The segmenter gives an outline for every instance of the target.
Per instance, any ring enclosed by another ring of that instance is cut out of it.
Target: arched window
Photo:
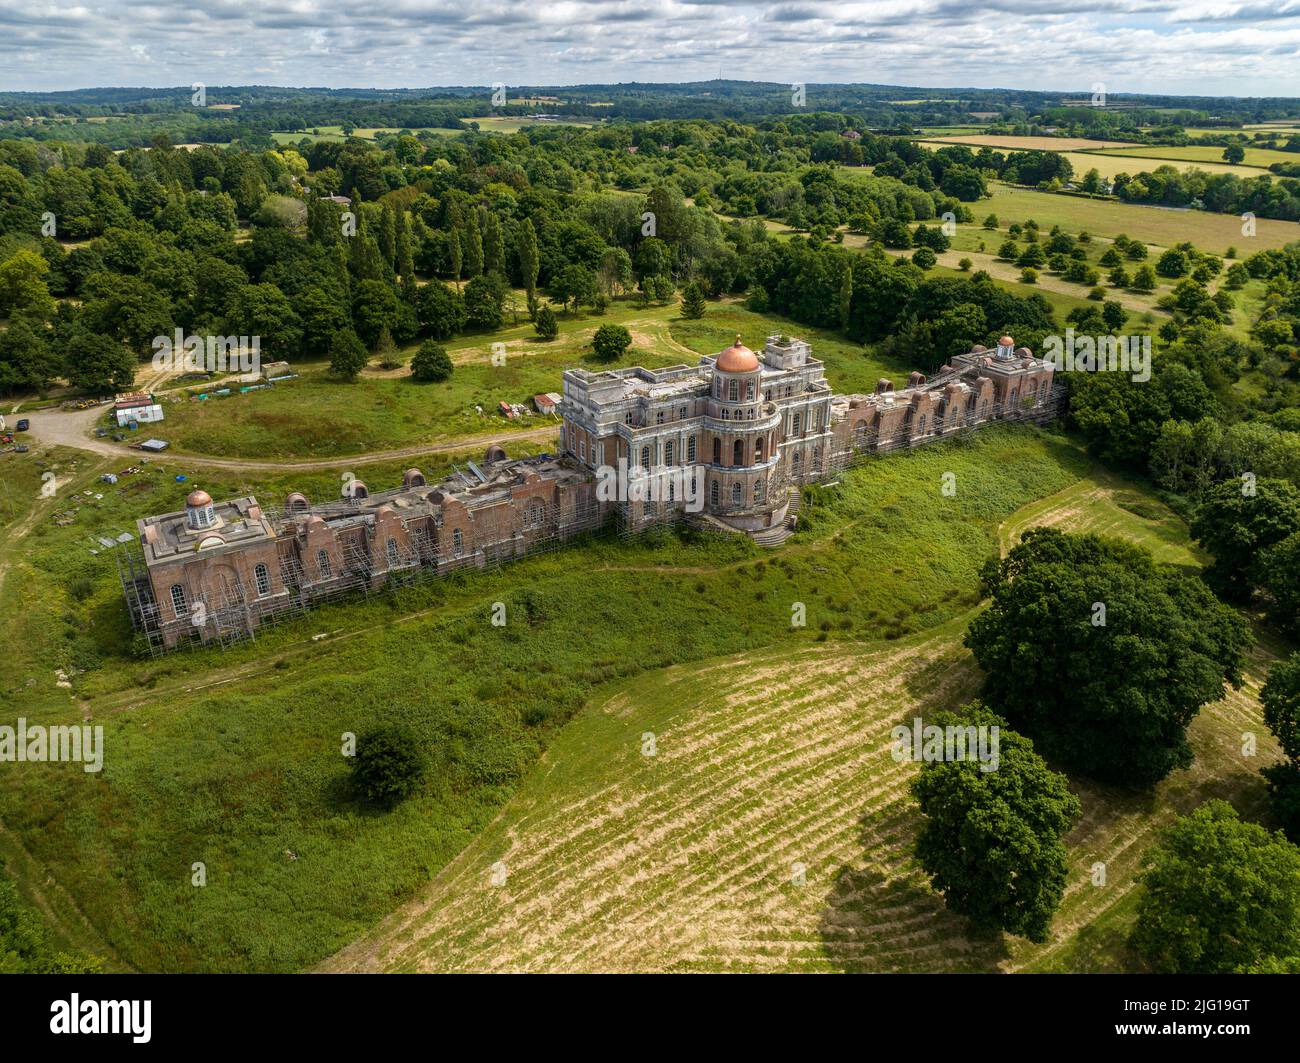
[[[675,485],[672,479],[670,477],[667,488],[667,502],[671,503],[675,502]]]
[[[734,442],[733,449],[732,464],[735,466],[740,466],[744,464],[744,451],[743,442],[739,439]]]
[[[389,568],[398,567],[400,563],[400,557],[396,538],[388,538],[386,546],[387,563]]]
[[[187,606],[186,599],[186,595],[183,585],[177,584],[170,587],[170,594],[174,612],[178,619],[185,615]]]
[[[721,443],[720,439],[715,437],[713,441],[713,464],[717,465],[721,465]]]
[[[801,434],[802,422],[802,416],[801,412],[794,412],[792,420],[792,435],[797,436]]]
[[[734,380],[729,381],[728,392],[728,399],[735,402],[738,398],[738,381]]]
[[[463,535],[461,529],[454,529],[453,534],[453,550],[454,556],[461,556],[463,549]]]
[[[712,480],[710,486],[710,500],[712,505],[717,506],[719,502],[719,484],[717,480]]]
[[[544,523],[544,505],[540,499],[532,499],[525,511],[525,518],[524,522],[526,528],[540,528]]]
[[[725,407],[721,409],[721,420],[730,420],[730,410]]]
[[[763,498],[764,488],[763,490],[764,481],[760,479],[755,481],[753,491],[753,499],[755,504],[760,503]]]
[[[748,381],[746,384],[745,394],[746,400],[752,400],[754,396],[754,392],[755,386],[753,381]]]
[[[733,505],[741,505],[743,498],[743,488],[741,483],[737,482],[732,485],[731,498]]]
[[[763,462],[764,452],[764,438],[761,436],[755,440],[755,464]]]
[[[319,572],[321,579],[328,579],[332,578],[332,572],[330,560],[328,553],[324,548],[317,551],[317,561]]]
[[[919,419],[919,434],[925,434],[927,426],[927,415],[921,415]]]
[[[856,449],[860,449],[866,446],[868,431],[868,427],[865,421],[861,421],[854,427],[854,440],[853,444]]]
[[[641,467],[648,471],[651,467],[651,453],[650,448],[647,446],[642,448],[641,455]]]
[[[268,569],[266,565],[260,563],[255,566],[254,573],[257,592],[259,596],[264,596],[270,593],[271,589],[271,583]]]

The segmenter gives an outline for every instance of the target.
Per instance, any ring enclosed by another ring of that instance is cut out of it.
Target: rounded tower
[[[761,521],[761,515],[769,509],[771,480],[777,464],[779,415],[774,404],[764,400],[761,383],[762,366],[757,355],[742,343],[738,334],[734,343],[716,356],[706,415],[705,448],[702,456],[706,464],[706,509],[715,515]]]

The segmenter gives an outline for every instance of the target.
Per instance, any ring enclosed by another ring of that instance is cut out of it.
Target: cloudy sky
[[[0,90],[55,90],[87,87],[257,84],[356,87],[690,81],[719,77],[784,82],[869,82],[886,84],[1087,90],[1099,81],[1111,92],[1300,96],[1300,0],[873,0],[865,2],[714,0],[377,0],[0,0]]]

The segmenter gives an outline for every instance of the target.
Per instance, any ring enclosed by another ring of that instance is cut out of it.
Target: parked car
[[[24,418],[18,420],[16,424],[16,431],[21,432],[29,430],[30,426],[30,422],[29,419]]]

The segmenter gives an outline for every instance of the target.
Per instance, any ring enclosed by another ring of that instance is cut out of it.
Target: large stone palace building
[[[482,567],[553,546],[616,519],[628,531],[682,518],[700,526],[749,535],[768,545],[782,541],[794,524],[800,484],[830,479],[858,455],[910,447],[999,419],[1051,416],[1054,367],[1004,336],[992,351],[981,346],[952,360],[931,380],[916,372],[901,392],[882,379],[872,394],[836,396],[806,341],[771,335],[760,354],[737,342],[694,366],[564,372],[559,453],[511,460],[498,445],[434,485],[417,469],[407,470],[400,486],[372,493],[362,481],[348,480],[343,497],[316,505],[297,492],[269,509],[250,496],[217,503],[202,490],[191,491],[184,510],[142,518],[137,523],[143,562],[128,555],[123,580],[135,627],[160,649],[183,642],[244,637],[269,618],[335,595],[467,566]]]

